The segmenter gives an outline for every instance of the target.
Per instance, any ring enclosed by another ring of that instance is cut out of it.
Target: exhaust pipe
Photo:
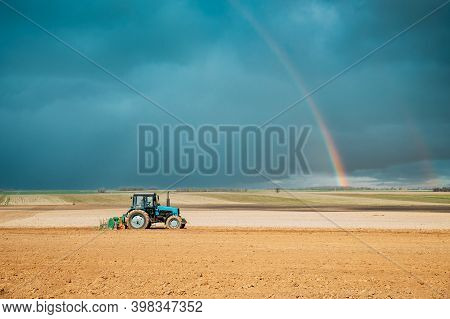
[[[170,206],[170,194],[169,196],[170,192],[168,191],[167,191],[166,206]]]

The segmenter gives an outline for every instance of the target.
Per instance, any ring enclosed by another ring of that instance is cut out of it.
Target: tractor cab
[[[145,210],[150,208],[150,209],[154,208],[159,205],[159,197],[157,194],[153,193],[154,194],[134,194],[132,198],[131,196],[132,201],[131,206],[132,209],[140,209]]]

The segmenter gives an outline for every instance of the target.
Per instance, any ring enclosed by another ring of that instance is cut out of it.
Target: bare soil
[[[450,230],[423,231],[361,230],[348,232],[322,229],[195,228],[173,231],[162,229],[139,231],[100,231],[92,229],[0,228],[0,298],[450,298]]]
[[[190,208],[181,209],[181,213],[188,221],[188,226],[237,227],[263,227],[334,228],[341,228],[403,229],[445,229],[450,230],[450,213],[430,211],[399,210],[389,211],[378,210],[364,211],[328,211],[320,210],[298,211],[293,209],[287,210],[280,207],[274,207],[270,209],[257,209],[250,207],[240,206],[236,208]],[[120,216],[129,209],[125,207],[118,207],[114,208],[100,207],[92,205],[72,206],[62,208],[42,206],[20,207],[6,207],[0,208],[0,227],[29,227],[33,228],[40,227],[95,227],[99,225],[101,219],[105,219],[114,216]]]

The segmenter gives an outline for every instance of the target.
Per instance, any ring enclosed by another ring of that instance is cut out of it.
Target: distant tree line
[[[435,187],[437,188],[433,188],[433,192],[450,192],[450,187]]]
[[[179,192],[245,192],[249,191],[247,189],[233,188],[177,188],[176,191]]]
[[[146,190],[146,188],[140,187],[124,187],[117,189],[120,191],[141,191]]]

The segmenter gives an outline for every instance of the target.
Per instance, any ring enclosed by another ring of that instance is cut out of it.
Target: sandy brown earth
[[[99,231],[94,229],[102,219],[127,212],[131,193],[94,194],[0,194],[0,298],[36,297],[43,298],[265,298],[448,298],[450,293],[450,206],[448,194],[417,192],[297,192],[293,199],[291,194],[259,191],[246,193],[236,192],[174,193],[171,197],[173,204],[179,207],[189,223],[187,230],[173,231],[158,229],[142,231]]]
[[[182,213],[191,226],[236,227],[287,227],[310,228],[336,228],[336,224],[344,228],[407,229],[450,229],[450,197],[447,193],[424,192],[279,192],[263,190],[244,192],[172,192],[171,199],[172,204],[181,208]],[[112,192],[111,193],[57,194],[0,194],[0,227],[93,227],[99,225],[99,220],[114,216],[119,216],[128,210],[132,193]],[[166,192],[159,192],[162,204],[166,199]]]
[[[364,230],[348,232],[326,230],[276,229],[193,228],[175,231],[161,229],[141,231],[101,231],[90,229],[26,229],[2,228],[0,234],[0,297],[9,298],[209,298],[450,298],[450,231],[406,231]]]
[[[410,211],[351,211],[347,212],[337,211],[308,211],[284,210],[278,207],[262,210],[240,207],[240,209],[220,209],[202,208],[194,209],[190,208],[182,209],[182,215],[187,219],[190,226],[237,227],[284,227],[313,228],[359,228],[392,229],[450,229],[450,214],[442,212]],[[48,208],[32,209],[24,207],[20,208],[0,208],[0,227],[93,227],[98,226],[100,220],[113,216],[121,216],[128,208],[100,208],[93,206],[91,208],[87,207],[74,209]]]

